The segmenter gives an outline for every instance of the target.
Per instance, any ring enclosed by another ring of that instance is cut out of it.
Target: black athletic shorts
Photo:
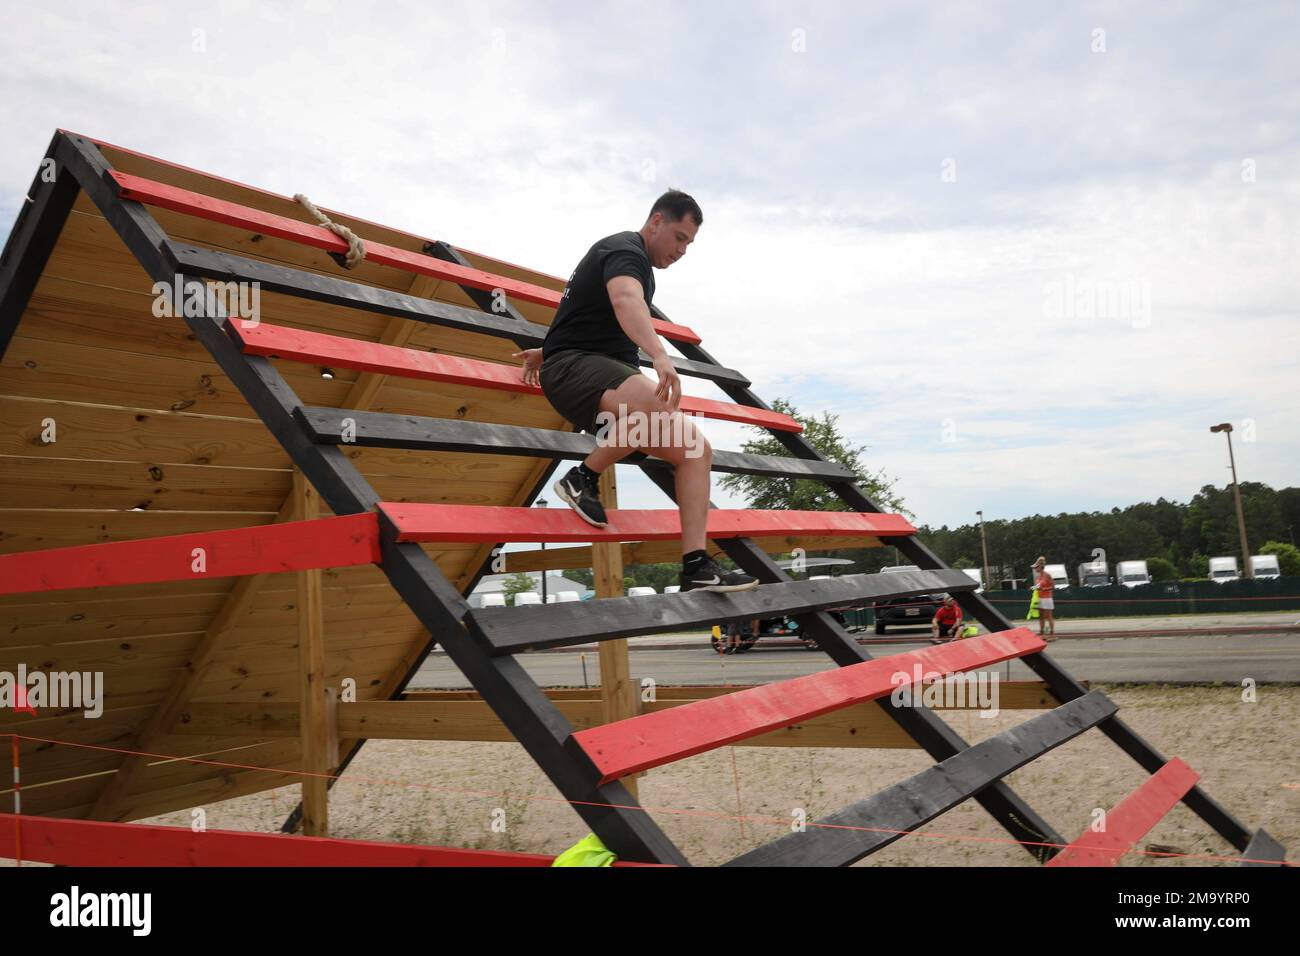
[[[642,373],[638,368],[606,354],[580,350],[566,350],[547,357],[540,368],[539,379],[544,395],[553,407],[569,421],[582,430],[594,435],[597,430],[596,418],[601,397],[606,389],[616,389],[628,378]]]

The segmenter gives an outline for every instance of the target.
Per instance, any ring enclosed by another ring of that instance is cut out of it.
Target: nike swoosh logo
[[[721,578],[715,575],[711,580],[697,580],[693,583],[705,585],[712,585],[721,583]]]

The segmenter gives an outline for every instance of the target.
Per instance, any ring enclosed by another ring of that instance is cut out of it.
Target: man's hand
[[[539,370],[542,363],[543,357],[541,348],[535,348],[513,353],[512,357],[523,358],[523,380],[526,385],[539,386]]]
[[[662,353],[653,361],[653,368],[658,379],[658,385],[656,391],[656,397],[665,402],[671,410],[677,410],[681,395],[680,379],[667,353]]]

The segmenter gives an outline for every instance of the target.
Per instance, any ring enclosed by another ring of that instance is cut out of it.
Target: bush
[[[1263,555],[1277,555],[1281,574],[1285,576],[1300,576],[1300,550],[1291,544],[1275,541],[1268,541],[1258,552]]]
[[[1174,564],[1165,558],[1156,557],[1146,559],[1152,582],[1164,582],[1177,580],[1179,574]]]

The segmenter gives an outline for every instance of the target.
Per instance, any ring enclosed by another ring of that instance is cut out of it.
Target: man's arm
[[[652,358],[654,370],[658,379],[657,397],[674,409],[678,407],[681,394],[680,380],[662,342],[653,326],[642,283],[632,276],[621,275],[612,277],[606,284],[611,303],[620,326],[628,337]]]

